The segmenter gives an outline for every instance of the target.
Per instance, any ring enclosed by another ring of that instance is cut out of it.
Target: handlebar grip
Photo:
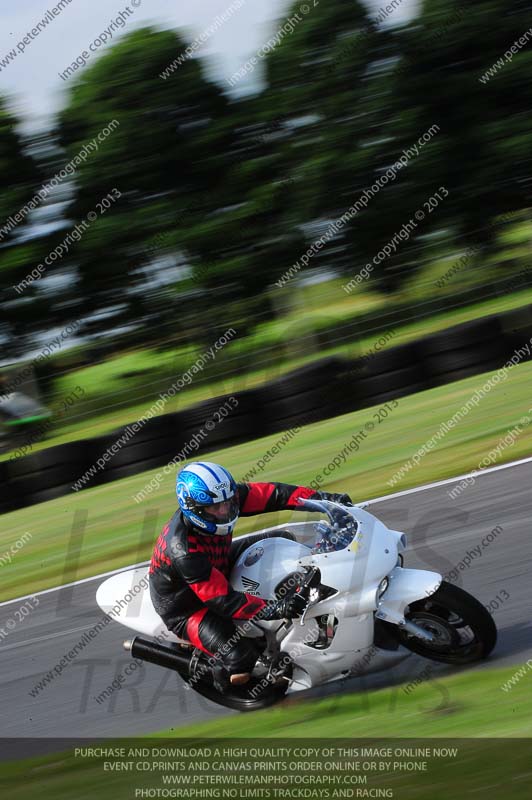
[[[301,589],[305,589],[310,588],[314,585],[318,585],[321,580],[321,573],[319,567],[312,567],[308,572],[306,577],[300,585]],[[315,580],[317,575],[317,581]]]

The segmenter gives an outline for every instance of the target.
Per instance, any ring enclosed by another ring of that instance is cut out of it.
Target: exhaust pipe
[[[187,675],[190,674],[190,667],[193,651],[189,653],[181,653],[168,647],[149,640],[143,639],[137,636],[132,640],[124,641],[124,648],[130,651],[132,657],[144,661],[158,665],[179,672],[185,671]]]

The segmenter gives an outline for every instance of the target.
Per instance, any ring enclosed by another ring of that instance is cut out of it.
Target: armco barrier
[[[523,342],[532,340],[532,305],[528,305],[508,312],[500,317],[502,336],[503,340],[512,351],[518,348]]]
[[[435,334],[420,342],[419,349],[427,384],[432,387],[463,379],[480,373],[498,369],[508,360],[514,350],[511,339],[504,337],[501,316],[492,315],[472,322],[463,324]]]
[[[19,508],[69,493],[72,476],[80,475],[89,465],[89,459],[92,445],[95,440],[87,439],[59,445],[33,453],[29,455],[5,462],[7,471],[8,504],[10,508]]]
[[[9,475],[7,462],[0,462],[0,514],[7,512],[13,507],[12,502],[11,491],[9,485]]]
[[[220,448],[259,438],[266,435],[375,405],[382,402],[501,367],[523,345],[530,343],[532,335],[532,304],[504,314],[487,317],[441,331],[412,343],[369,353],[354,361],[338,358],[325,358],[296,370],[265,386],[211,399],[181,412],[162,415],[146,422],[133,436],[126,437],[128,426],[101,437],[57,446],[0,464],[0,513],[66,495],[72,491],[72,485],[93,467],[91,477],[79,488],[89,488],[165,465],[177,457],[187,460]],[[102,455],[117,442],[123,442],[113,456],[103,463]],[[231,404],[229,413],[217,421],[217,413],[224,405]]]

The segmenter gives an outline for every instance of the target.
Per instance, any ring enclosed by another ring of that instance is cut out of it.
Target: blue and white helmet
[[[220,465],[210,462],[191,462],[178,473],[176,481],[176,491],[179,505],[184,517],[203,532],[210,534],[225,535],[232,533],[239,516],[239,508],[236,483],[230,473]]]

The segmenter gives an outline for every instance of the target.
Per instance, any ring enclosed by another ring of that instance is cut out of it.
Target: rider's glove
[[[307,598],[299,591],[298,587],[289,592],[285,597],[275,601],[269,601],[265,607],[255,615],[254,619],[260,619],[266,621],[281,619],[292,619],[301,616],[307,604]]]
[[[324,500],[339,503],[343,505],[352,506],[353,503],[349,495],[344,493],[331,493],[323,491],[318,491],[316,495],[312,499]]]

